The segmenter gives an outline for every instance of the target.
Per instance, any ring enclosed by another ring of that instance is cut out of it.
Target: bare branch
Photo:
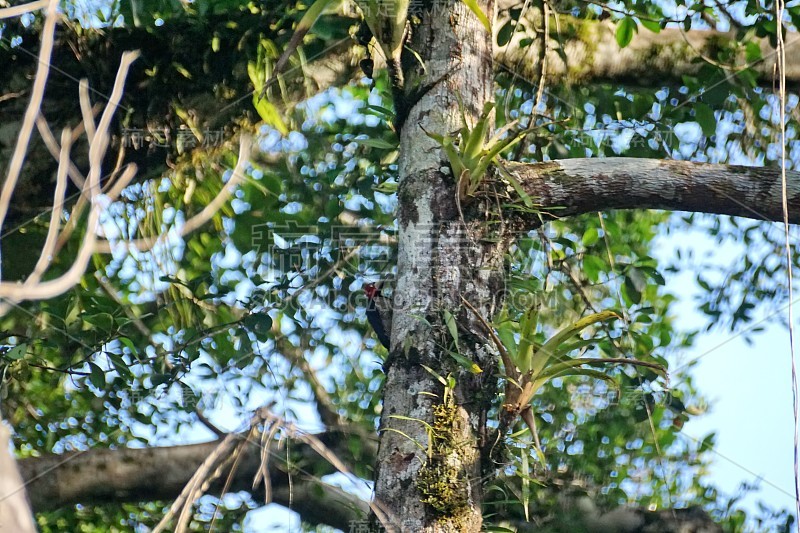
[[[48,0],[38,0],[24,4],[0,9],[0,20],[15,17],[41,9],[48,7],[51,2]]]
[[[60,153],[61,151],[46,120],[40,115],[36,120],[37,129],[44,142],[46,147],[57,161],[61,160]],[[68,162],[68,170],[71,181],[80,189],[84,188],[85,178],[75,164],[70,159]],[[63,204],[54,204],[54,209],[59,209],[63,207]],[[74,139],[70,137],[69,141],[70,145]]]
[[[539,163],[504,163],[505,167],[522,185],[525,191],[538,206],[540,213],[532,214],[520,212],[527,226],[533,228],[541,224],[540,216],[547,220],[590,212],[612,209],[659,209],[739,216],[768,221],[782,221],[780,170],[775,168],[751,167],[665,160],[630,158],[581,158]],[[790,223],[800,224],[800,172],[787,171]]]
[[[213,200],[206,205],[201,212],[187,220],[184,225],[180,228],[179,235],[184,236],[195,231],[211,219],[228,200],[237,186],[244,178],[246,168],[249,162],[249,156],[253,142],[249,136],[242,136],[240,142],[239,159],[230,179],[223,187]],[[141,251],[146,251],[152,248],[159,242],[163,240],[163,234],[155,237],[142,238],[113,244],[107,241],[99,242],[96,247],[96,251],[100,253],[110,253],[113,246],[126,246],[135,248]],[[118,195],[123,187],[116,187],[109,192],[109,196]]]
[[[70,163],[69,156],[71,145],[71,132],[67,129],[62,130],[61,149],[57,177],[57,181],[46,239],[41,251],[39,259],[36,264],[32,273],[26,281],[25,285],[31,285],[39,282],[42,276],[49,266],[53,257],[53,251],[56,243],[61,213],[59,206],[63,204],[66,191],[68,169],[70,168]]]
[[[0,193],[0,230],[7,215],[13,193],[19,178],[35,120],[39,113],[50,68],[50,61],[53,48],[55,29],[58,17],[57,8],[59,4],[58,0],[49,0],[45,22],[41,35],[41,45],[35,79],[30,102],[26,110],[13,155],[11,159],[7,176]]]
[[[5,423],[0,422],[0,521],[4,530],[22,533],[35,533],[37,530],[34,524],[30,506],[27,500],[22,479],[9,449],[9,443],[11,431]]]
[[[19,461],[19,469],[28,489],[33,509],[39,512],[61,508],[79,503],[86,505],[127,502],[169,500],[177,498],[199,467],[220,445],[220,440],[194,445],[132,449],[94,449],[76,453],[23,459]],[[295,510],[308,522],[329,525],[347,531],[351,521],[365,517],[369,511],[367,503],[354,496],[326,484],[316,478],[296,472],[292,474],[291,490],[283,453],[274,441],[270,446],[269,476],[272,487],[272,501]],[[230,484],[230,491],[248,491],[258,498],[258,493],[253,491],[252,482],[261,465],[261,448],[253,442],[243,449],[243,456]],[[293,454],[300,454],[296,462],[321,476],[336,471],[307,445],[297,441],[292,447]],[[337,447],[340,436],[334,432],[318,436],[331,446]],[[218,479],[208,486],[208,494],[219,495],[224,485],[223,479]],[[303,494],[314,494],[304,499]]]
[[[79,98],[84,127],[90,144],[94,141],[94,137],[96,132],[96,126],[94,122],[94,117],[90,100],[88,86],[88,82],[86,79],[82,79],[79,83]]]
[[[7,177],[0,192],[0,228],[5,219],[22,167],[34,124],[38,124],[39,130],[51,154],[59,153],[56,191],[45,245],[33,272],[24,283],[0,281],[0,298],[7,300],[0,305],[0,316],[9,310],[11,305],[20,301],[51,298],[63,293],[80,280],[92,255],[111,251],[111,243],[105,241],[97,242],[102,231],[99,225],[101,212],[120,195],[136,174],[136,167],[130,164],[113,180],[103,196],[101,188],[101,168],[110,142],[109,127],[121,99],[130,65],[138,58],[138,52],[125,52],[122,56],[112,92],[97,124],[95,124],[86,82],[82,81],[80,87],[80,98],[84,129],[89,140],[89,172],[85,179],[78,171],[69,156],[72,139],[69,131],[64,131],[60,149],[39,111],[49,70],[49,60],[53,45],[57,2],[52,0],[43,32],[39,66],[31,100],[28,106]],[[237,185],[243,180],[252,144],[249,137],[241,136],[239,160],[229,181],[209,204],[198,214],[189,219],[180,229],[180,236],[190,233],[204,224],[227,202]],[[52,280],[40,282],[55,254],[74,229],[76,221],[87,204],[91,205],[87,222],[87,228],[76,258],[66,273]],[[59,218],[64,199],[67,176],[72,176],[73,181],[81,186],[81,196],[72,214],[70,222],[59,235]],[[149,249],[161,240],[163,236],[138,240],[129,243],[141,249]]]

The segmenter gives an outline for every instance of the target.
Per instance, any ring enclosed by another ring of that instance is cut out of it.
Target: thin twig
[[[514,380],[519,380],[520,374],[519,370],[511,359],[505,347],[502,342],[496,334],[490,324],[485,320],[474,306],[461,295],[461,300],[481,323],[491,338],[500,353],[503,363],[506,368],[506,374]]]

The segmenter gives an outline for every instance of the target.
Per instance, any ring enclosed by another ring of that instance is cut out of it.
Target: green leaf
[[[533,383],[536,390],[549,380],[557,378],[572,376],[580,376],[592,378],[601,381],[605,381],[613,390],[618,390],[619,386],[613,378],[601,371],[591,369],[581,368],[577,365],[570,368],[560,368],[561,365],[555,365],[551,368],[548,368],[542,376]]]
[[[497,168],[503,178],[511,185],[526,207],[533,208],[533,201],[524,189],[519,181],[505,168],[503,164],[498,161]]]
[[[454,178],[459,178],[467,168],[451,139],[448,136],[443,137],[442,148],[447,156],[453,173]]]
[[[639,304],[641,301],[641,292],[638,288],[636,283],[631,276],[626,275],[624,279],[624,283],[622,288],[623,294],[630,303],[635,304]]]
[[[521,470],[520,474],[522,486],[522,502],[526,521],[530,522],[529,510],[529,506],[531,494],[530,485],[531,472],[529,466],[527,449],[523,448],[520,450]]]
[[[565,343],[563,343],[559,349],[561,355],[566,355],[572,352],[598,343],[598,339],[594,338],[589,339],[580,339],[576,341]]]
[[[583,245],[588,247],[596,243],[599,239],[599,230],[595,227],[590,227],[583,233],[582,241]]]
[[[753,41],[749,41],[745,46],[745,59],[748,64],[759,62],[762,58],[762,54],[761,49],[758,43]]]
[[[242,321],[243,325],[253,332],[258,340],[263,341],[268,339],[273,325],[273,321],[269,314],[265,312],[261,312],[259,313],[254,313],[244,317]]]
[[[138,351],[135,345],[131,339],[127,337],[120,337],[118,340],[126,347],[129,349],[132,355],[136,356],[138,355]]]
[[[491,146],[486,152],[481,159],[479,165],[475,168],[474,173],[478,176],[482,176],[490,164],[495,161],[495,157],[499,155],[504,150],[509,149],[518,143],[526,136],[523,132],[519,134],[500,141]]]
[[[5,358],[12,360],[17,360],[21,359],[25,356],[27,352],[28,346],[27,344],[21,344],[16,346],[9,351],[5,354]]]
[[[657,21],[646,19],[640,19],[640,23],[647,29],[655,33],[660,33],[662,28],[661,21]]]
[[[522,373],[528,372],[532,366],[532,361],[535,356],[534,351],[534,342],[535,330],[537,326],[538,305],[534,304],[526,312],[520,320],[520,339],[515,360],[515,362]]]
[[[99,313],[92,315],[87,315],[83,317],[83,321],[90,324],[95,326],[105,332],[111,331],[114,326],[114,320],[111,314],[107,313]]]
[[[164,384],[169,383],[172,378],[172,374],[155,374],[150,377],[151,386],[154,388],[160,385]]]
[[[697,121],[706,137],[712,137],[716,132],[717,122],[713,111],[709,106],[703,103],[697,103],[694,107],[696,121]]]
[[[514,333],[510,326],[510,323],[506,323],[497,328],[497,334],[512,360],[516,362],[518,350]]]
[[[445,323],[453,339],[457,348],[458,345],[458,330],[456,321],[454,315],[450,311],[445,309],[443,312]]]
[[[102,390],[105,389],[106,385],[105,372],[96,364],[92,362],[88,363],[90,369],[89,382],[95,387]]]
[[[667,283],[659,271],[652,267],[639,267],[640,271],[648,276],[657,284],[663,286]]]
[[[585,255],[582,264],[584,273],[589,281],[593,282],[593,283],[598,281],[600,272],[606,267],[605,261],[600,257],[593,255]]]
[[[367,105],[365,109],[366,109],[365,114],[370,114],[385,118],[386,119],[391,120],[395,118],[395,113],[390,109],[381,106],[375,105]]]
[[[704,437],[699,446],[698,451],[702,453],[713,449],[715,445],[716,434],[712,432],[705,437]]]
[[[538,377],[535,383],[539,386],[550,379],[570,375],[579,375],[588,376],[608,381],[613,384],[614,388],[618,388],[616,382],[606,374],[593,369],[581,368],[585,365],[596,366],[611,366],[630,365],[645,369],[647,371],[653,372],[655,376],[666,377],[667,373],[664,367],[655,367],[653,363],[644,362],[637,359],[611,359],[583,357],[579,358],[570,359],[556,363],[545,369]],[[601,375],[594,375],[598,373]]]
[[[254,107],[263,121],[277,130],[283,135],[288,135],[289,131],[286,125],[278,112],[276,107],[264,98],[260,98],[260,91],[258,88],[253,96],[253,103]]]
[[[379,138],[368,138],[366,139],[358,139],[357,142],[358,144],[369,147],[383,149],[397,149],[397,144],[388,142],[383,139]]]
[[[491,33],[491,25],[489,20],[479,7],[476,0],[462,0],[465,5],[475,14],[478,19],[482,24],[488,33]]]
[[[475,167],[475,163],[478,159],[482,150],[487,137],[490,125],[489,116],[494,106],[492,102],[487,102],[484,107],[483,111],[475,127],[467,135],[467,139],[462,139],[464,146],[461,152],[462,158],[466,166],[471,169]]]
[[[627,16],[618,21],[615,36],[618,44],[621,48],[625,48],[631,41],[635,32],[638,31],[637,24],[635,20],[631,17]]]
[[[569,326],[559,331],[542,346],[535,357],[535,364],[533,364],[531,370],[534,376],[540,375],[549,362],[551,358],[565,356],[564,349],[560,346],[567,340],[589,326],[601,322],[620,318],[614,311],[606,310],[601,312],[589,315],[581,319]]]
[[[497,45],[502,47],[509,43],[513,34],[513,30],[512,21],[508,20],[501,28],[498,32],[497,37]]]
[[[431,368],[423,364],[421,364],[422,367],[439,381],[443,386],[447,387],[448,383],[449,382],[439,374],[436,372]]]
[[[106,353],[107,356],[111,362],[115,369],[121,377],[127,380],[132,379],[133,375],[128,366],[128,365],[120,355],[111,353]]]
[[[175,70],[180,74],[187,79],[192,79],[192,76],[190,72],[182,65],[176,62],[173,62],[172,65]]]
[[[449,355],[463,368],[469,372],[476,375],[481,373],[484,371],[475,362],[468,358],[456,352],[448,351]]]

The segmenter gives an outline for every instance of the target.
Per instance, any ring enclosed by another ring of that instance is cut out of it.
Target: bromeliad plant
[[[528,207],[532,207],[532,202],[519,183],[511,174],[505,171],[499,158],[500,153],[521,141],[529,131],[523,131],[516,134],[508,133],[516,126],[518,121],[514,121],[501,128],[487,141],[492,122],[494,103],[488,102],[474,127],[470,128],[462,108],[462,126],[454,136],[450,134],[441,135],[425,131],[428,136],[440,144],[447,157],[454,176],[457,181],[457,197],[460,205],[477,192],[490,166],[495,164],[503,178],[507,180],[520,196]]]
[[[537,450],[541,455],[541,448],[531,407],[531,402],[538,391],[552,379],[570,376],[585,376],[606,381],[617,389],[617,385],[612,377],[589,366],[630,365],[646,367],[666,378],[666,370],[662,365],[631,358],[606,358],[570,357],[570,353],[598,342],[597,338],[582,339],[579,334],[590,326],[620,318],[616,313],[608,310],[586,316],[559,331],[543,343],[535,342],[538,306],[534,304],[525,312],[518,322],[502,321],[497,328],[492,327],[467,300],[462,297],[463,302],[483,325],[499,352],[503,363],[506,381],[505,400],[501,416],[501,428],[507,428],[519,416],[529,428]]]

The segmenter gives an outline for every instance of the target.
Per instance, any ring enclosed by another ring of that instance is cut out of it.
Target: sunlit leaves
[[[2,355],[3,357],[9,360],[14,361],[21,359],[26,355],[28,348],[28,344],[20,344],[15,346]]]
[[[708,138],[714,135],[716,131],[717,123],[713,110],[707,105],[702,103],[699,103],[694,106],[696,120],[700,125],[703,132]]]
[[[622,49],[630,43],[638,29],[636,21],[631,17],[625,17],[618,21],[615,36],[618,44]]]

